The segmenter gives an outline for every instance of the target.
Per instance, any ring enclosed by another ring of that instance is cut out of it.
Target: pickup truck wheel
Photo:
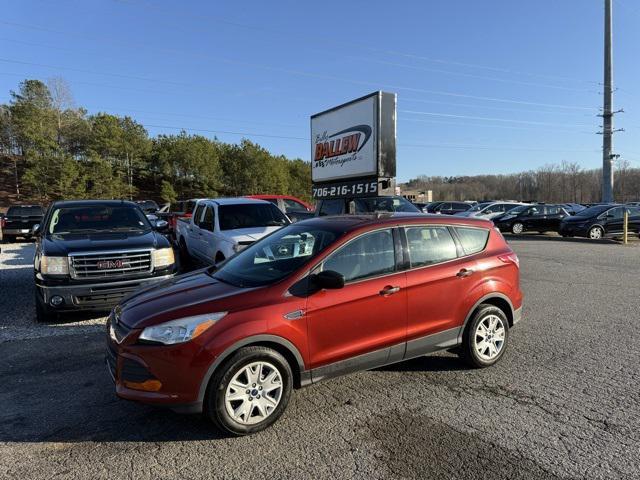
[[[3,235],[3,242],[6,243],[15,243],[17,237],[8,235]]]
[[[57,318],[57,314],[53,313],[44,305],[36,292],[35,296],[36,314],[36,319],[37,323],[48,323],[53,321]]]
[[[272,425],[283,413],[291,396],[292,384],[292,371],[287,361],[281,354],[270,348],[250,345],[239,350],[215,372],[208,386],[204,407],[205,414],[219,429],[234,435],[246,435],[258,432]]]
[[[462,359],[470,366],[474,368],[482,368],[490,366],[498,362],[505,352],[508,343],[509,333],[509,324],[505,313],[498,307],[488,304],[481,304],[468,322],[464,332],[461,353]]]
[[[191,265],[191,261],[185,241],[183,238],[181,238],[178,245],[178,251],[180,264],[181,268],[185,268]]]

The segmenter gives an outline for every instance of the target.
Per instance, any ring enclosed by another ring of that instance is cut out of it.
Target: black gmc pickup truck
[[[55,202],[49,208],[41,224],[35,228],[36,248],[34,263],[36,310],[38,321],[53,320],[60,312],[83,310],[107,311],[125,296],[143,286],[163,281],[174,276],[176,269],[173,250],[168,240],[158,231],[166,226],[166,222],[160,221],[152,225],[139,206],[132,202],[109,200]]]
[[[34,225],[41,223],[44,212],[42,207],[38,205],[13,205],[8,208],[6,215],[1,221],[0,228],[2,232],[2,237],[4,242],[10,242],[15,241],[16,237],[30,238],[32,235],[32,230]]]

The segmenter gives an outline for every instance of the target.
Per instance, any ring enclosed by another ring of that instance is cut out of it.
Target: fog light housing
[[[64,302],[64,298],[58,295],[55,295],[50,298],[50,304],[55,307],[57,307],[63,304]]]

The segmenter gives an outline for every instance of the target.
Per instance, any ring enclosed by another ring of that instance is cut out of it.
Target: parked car
[[[474,206],[470,204],[465,202],[440,202],[439,205],[427,213],[451,215],[468,211]]]
[[[173,250],[168,240],[156,230],[166,227],[166,222],[159,222],[153,227],[139,207],[133,202],[109,200],[57,201],[51,205],[41,223],[32,229],[37,238],[34,265],[36,309],[38,322],[54,319],[61,312],[88,310],[108,311],[125,296],[143,286],[169,279],[176,273]]]
[[[316,218],[289,225],[248,247],[220,266],[190,273],[158,287],[141,291],[116,307],[108,319],[107,361],[119,397],[169,407],[185,412],[202,412],[224,431],[239,435],[257,432],[274,423],[285,410],[293,389],[352,372],[377,367],[445,349],[455,349],[471,367],[489,367],[502,357],[508,345],[510,329],[520,320],[522,303],[518,258],[489,221],[451,217],[426,217],[420,214],[398,215],[355,215]]]
[[[222,262],[266,235],[290,223],[289,219],[273,204],[262,200],[247,198],[219,198],[201,200],[197,202],[193,215],[189,218],[178,218],[176,236],[182,258],[194,260],[205,265],[214,265]]]
[[[141,200],[134,202],[142,209],[145,214],[153,214],[157,212],[158,212],[159,208],[158,204],[155,201],[151,200]]]
[[[44,213],[42,206],[38,205],[13,205],[8,208],[7,212],[0,221],[0,229],[2,233],[2,239],[6,242],[11,242],[15,241],[17,237],[23,237],[28,239],[32,237],[32,229],[34,225],[41,223]]]
[[[430,203],[415,202],[411,202],[418,210],[424,213],[428,213],[426,211],[426,209],[429,204]]]
[[[587,208],[587,207],[584,206],[580,204],[574,203],[564,203],[566,204],[562,204],[562,206],[570,215],[574,215],[579,212]]]
[[[526,205],[526,204],[511,202],[484,202],[478,204],[466,211],[455,214],[462,217],[474,217],[487,219],[491,219],[500,216],[514,208],[521,205]]]
[[[176,234],[177,222],[179,218],[183,218],[187,219],[190,218],[195,208],[196,203],[200,199],[189,199],[175,202],[170,204],[166,212],[161,212],[161,211],[154,213],[158,218],[164,220],[168,223],[167,229],[167,233],[172,240],[176,241]]]
[[[379,212],[388,213],[400,212],[413,213],[420,213],[417,207],[403,197],[399,196],[378,196],[374,197],[363,197],[340,199],[325,199],[319,200],[314,216],[325,216],[342,215],[351,213],[356,214],[362,214]]]
[[[635,201],[633,202],[629,202],[625,205],[630,206],[640,207],[640,201]]]
[[[562,219],[570,216],[568,212],[564,209],[562,205],[542,204],[534,205],[523,205],[515,207],[504,214],[493,219],[494,224],[503,232],[510,232],[516,234],[520,234],[527,231],[537,231],[541,233],[548,231],[558,232]]]
[[[440,205],[444,203],[443,201],[435,201],[437,202],[432,202],[428,204],[427,205],[423,211],[425,213],[435,213],[435,211]]]
[[[624,211],[627,210],[629,214],[629,232],[633,234],[640,234],[640,207],[630,207],[622,205],[612,204],[607,204],[603,205],[597,205],[586,209],[573,216],[563,219],[560,225],[559,233],[563,236],[574,236],[587,237],[593,239],[600,239],[606,236],[617,236],[623,234],[623,228]]]
[[[315,216],[314,207],[310,204],[302,200],[292,196],[284,195],[250,195],[246,198],[253,198],[268,201],[277,206],[281,211],[287,215],[290,220],[294,222],[314,217]]]
[[[314,212],[314,206],[296,197],[287,195],[248,195],[247,198],[253,198],[268,201],[276,205],[283,213],[288,214],[294,212]]]

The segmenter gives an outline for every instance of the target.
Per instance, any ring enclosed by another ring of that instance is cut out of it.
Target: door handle
[[[471,276],[474,272],[475,271],[471,269],[467,269],[463,268],[455,275],[459,277],[459,278],[463,278]]]
[[[396,293],[400,291],[400,287],[396,286],[387,286],[378,293],[382,296],[388,296]]]

